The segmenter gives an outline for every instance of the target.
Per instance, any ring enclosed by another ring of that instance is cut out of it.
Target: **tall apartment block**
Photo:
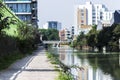
[[[90,30],[92,25],[98,25],[99,21],[100,22],[104,23],[102,24],[106,26],[108,24],[110,24],[110,19],[111,21],[113,12],[108,10],[106,6],[102,4],[93,4],[90,2],[86,2],[86,4],[82,5],[77,5],[75,9],[75,20],[76,30],[80,30],[76,32],[78,33],[83,30],[83,31],[87,31]]]
[[[33,27],[37,27],[37,0],[4,0],[4,1],[9,8],[22,20],[26,22],[28,22],[32,24],[33,25],[35,26]]]

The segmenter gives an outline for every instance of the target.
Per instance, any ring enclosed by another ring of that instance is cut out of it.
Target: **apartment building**
[[[85,32],[89,30],[90,30],[92,25],[96,25],[100,22],[108,22],[109,20],[109,23],[112,17],[113,12],[108,10],[106,6],[102,4],[94,4],[91,2],[86,2],[86,4],[82,5],[77,5],[75,8],[75,19],[76,31],[78,32],[74,32],[77,34],[81,31]]]
[[[120,24],[120,10],[115,10],[115,12],[113,14],[113,18],[111,20],[111,25],[116,24]]]
[[[16,15],[22,20],[25,22],[32,23],[36,28],[37,26],[37,20],[38,22],[37,17],[37,0],[4,0],[4,1],[6,4],[15,14]]]
[[[71,41],[72,40],[72,36],[71,31],[66,28],[64,28],[64,29],[59,31],[59,36],[61,41]]]

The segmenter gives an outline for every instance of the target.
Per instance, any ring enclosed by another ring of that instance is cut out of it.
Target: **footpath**
[[[0,72],[0,80],[56,80],[54,79],[58,76],[58,72],[56,71],[55,71],[54,67],[47,58],[46,54],[45,54],[46,52],[43,47],[39,47],[34,53],[33,51],[33,54],[24,58],[20,60],[19,60],[13,64],[7,69],[3,71]]]

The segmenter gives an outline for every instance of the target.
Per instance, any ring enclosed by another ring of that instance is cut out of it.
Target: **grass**
[[[68,74],[64,73],[60,71],[59,74],[58,78],[55,80],[73,80],[72,76]]]
[[[17,53],[13,53],[15,54],[10,54],[6,56],[1,57],[0,60],[0,70],[6,69],[7,68],[14,62],[19,59],[23,58],[25,56],[23,54]]]
[[[52,54],[47,52],[47,56],[50,61],[52,64],[56,64],[56,65],[60,63],[59,58],[58,60],[58,55]]]
[[[32,51],[29,51],[28,54],[23,54],[19,52],[17,52],[10,54],[9,55],[0,57],[0,71],[5,69],[9,67],[11,64],[20,59],[21,59],[26,56],[32,54]]]
[[[59,70],[59,74],[57,78],[55,79],[58,80],[73,80],[73,79],[72,75],[68,72],[65,72],[65,71],[67,67],[68,66],[66,66],[62,63],[60,62],[59,57],[58,55],[50,53],[47,52],[46,54],[48,58],[51,62],[53,64],[55,64],[55,68],[58,72]],[[59,64],[60,67],[58,67]]]

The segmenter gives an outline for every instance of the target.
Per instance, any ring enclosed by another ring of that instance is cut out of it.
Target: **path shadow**
[[[36,55],[38,55],[40,51],[42,51],[44,48],[41,46],[39,46],[38,49],[33,52],[33,54],[26,57],[20,60],[18,60],[14,63],[7,69],[0,72],[0,80],[15,80],[20,73],[25,70],[25,69],[33,59],[35,56]]]

